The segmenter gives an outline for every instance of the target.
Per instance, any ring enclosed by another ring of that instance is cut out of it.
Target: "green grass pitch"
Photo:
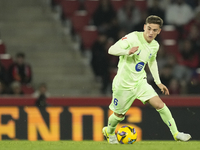
[[[139,141],[131,145],[124,145],[120,144],[116,145],[111,145],[106,142],[106,141],[99,142],[91,141],[82,141],[78,142],[72,141],[51,141],[53,142],[45,141],[20,141],[22,140],[17,141],[7,140],[2,140],[4,141],[0,141],[0,150],[200,150],[200,141],[179,142],[173,141]]]

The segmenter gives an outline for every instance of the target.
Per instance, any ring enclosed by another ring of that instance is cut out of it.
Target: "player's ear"
[[[146,25],[145,23],[143,29],[145,30],[146,29]]]
[[[159,35],[161,31],[161,27],[158,31],[158,33]]]

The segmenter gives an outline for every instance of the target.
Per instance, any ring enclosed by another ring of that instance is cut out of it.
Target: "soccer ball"
[[[117,138],[119,142],[119,143],[124,144],[132,144],[136,142],[137,137],[137,133],[135,129],[133,127],[126,125],[127,126],[122,126],[117,132]]]

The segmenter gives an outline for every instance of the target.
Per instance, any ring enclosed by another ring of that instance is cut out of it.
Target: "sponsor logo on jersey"
[[[138,73],[139,72],[143,69],[144,65],[144,62],[140,62],[136,64],[135,69]]]

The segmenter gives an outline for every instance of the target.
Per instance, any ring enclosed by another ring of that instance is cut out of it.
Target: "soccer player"
[[[163,24],[163,20],[157,16],[152,15],[147,17],[144,26],[144,32],[137,32],[135,31],[130,33],[118,41],[113,45],[109,48],[108,53],[117,56],[121,56],[118,65],[118,71],[113,81],[112,90],[113,90],[112,101],[109,107],[114,113],[109,117],[108,122],[108,126],[104,127],[102,131],[107,140],[111,144],[117,144],[118,142],[115,134],[115,130],[118,123],[124,120],[126,112],[128,111],[135,99],[139,99],[143,104],[148,103],[156,109],[160,115],[164,123],[168,126],[170,130],[172,135],[176,141],[188,141],[191,137],[191,135],[178,131],[176,124],[171,114],[171,112],[152,87],[152,86],[147,83],[146,73],[144,69],[147,62],[152,75],[156,84],[165,95],[169,95],[169,92],[166,86],[161,83],[159,76],[156,58],[157,52],[159,48],[159,44],[155,39],[157,35],[161,32],[161,28]]]

